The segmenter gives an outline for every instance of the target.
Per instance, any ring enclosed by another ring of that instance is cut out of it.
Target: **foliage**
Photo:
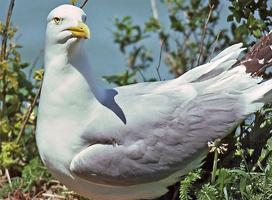
[[[229,8],[232,13],[227,18],[228,21],[233,21],[235,18],[235,21],[232,25],[232,31],[235,36],[237,40],[241,41],[247,37],[247,35],[252,34],[254,37],[259,38],[263,35],[263,33],[269,32],[272,24],[272,20],[271,18],[272,14],[271,7],[271,2],[267,0],[257,1],[250,0],[248,1],[244,0],[240,1],[236,0],[230,0],[232,4]],[[256,12],[258,15],[258,17],[256,17]]]
[[[171,73],[175,76],[178,76],[200,64],[207,62],[215,53],[227,47],[231,44],[238,42],[242,42],[245,44],[251,43],[251,36],[259,37],[265,33],[269,32],[271,28],[271,14],[270,1],[239,1],[231,0],[231,5],[229,8],[231,12],[227,19],[232,22],[231,29],[218,29],[216,28],[221,16],[221,7],[222,1],[216,0],[206,1],[196,0],[189,3],[182,0],[162,0],[168,9],[170,22],[170,27],[167,31],[158,18],[152,17],[142,26],[133,23],[133,19],[129,16],[126,16],[121,19],[115,18],[115,30],[113,30],[114,41],[119,47],[126,59],[128,74],[124,73],[113,75],[111,80],[105,77],[109,82],[117,83],[122,82],[128,83],[125,79],[130,74],[134,76],[129,76],[130,83],[136,82],[140,79],[133,75],[139,75],[142,81],[151,81],[156,80],[156,77],[145,78],[143,73],[149,66],[153,66],[153,59],[150,55],[152,51],[144,45],[146,40],[156,33],[163,47],[164,60]],[[240,14],[239,12],[251,13],[248,15]],[[148,56],[144,56],[144,52],[148,52]],[[209,15],[209,21],[205,20]],[[259,13],[258,17],[255,13]],[[112,78],[116,77],[116,81]],[[117,81],[123,79],[125,81]]]
[[[37,91],[42,79],[41,74],[43,71],[39,70],[35,70],[34,77],[28,76],[28,71],[31,72],[34,67],[36,67],[22,61],[21,56],[19,51],[21,46],[17,44],[14,39],[17,29],[10,24],[9,22],[12,12],[12,6],[10,6],[10,12],[8,12],[6,23],[0,21],[0,34],[2,41],[1,46],[0,69],[0,143],[0,175],[4,174],[11,177],[10,183],[3,186],[0,191],[0,197],[1,199],[16,188],[16,189],[20,188],[26,191],[41,177],[45,177],[46,171],[42,169],[42,165],[38,158],[33,159],[38,153],[36,147],[34,136],[36,115],[37,109],[34,101]],[[30,110],[32,103],[34,103],[34,107]],[[31,178],[30,172],[34,174]],[[27,172],[28,169],[32,171]]]
[[[146,52],[152,52],[144,44],[145,39],[152,35],[157,34],[161,44],[164,46],[165,61],[171,73],[178,76],[190,69],[194,67],[198,64],[198,57],[200,53],[200,38],[203,34],[204,31],[205,19],[208,16],[210,9],[209,4],[198,1],[191,1],[190,5],[181,1],[164,0],[164,3],[168,8],[170,23],[171,25],[169,30],[167,31],[160,21],[154,17],[150,18],[143,26],[133,25],[132,18],[127,16],[119,20],[115,17],[115,26],[116,28],[113,32],[114,38],[114,42],[118,44],[122,53],[126,55],[127,63],[127,67],[130,69],[138,69],[139,73],[148,68],[149,65],[152,66],[153,60],[152,56],[146,57],[143,56],[144,61],[139,64],[134,64],[140,57],[139,50],[141,47]],[[203,49],[201,61],[200,63],[204,62],[209,58],[210,52],[217,38],[217,32],[213,31],[218,22],[219,17],[219,13],[218,9],[219,1],[213,1],[212,4],[214,8],[209,20],[208,25],[209,28],[206,30],[207,40],[203,41]],[[227,30],[220,30],[219,43],[221,48],[225,47],[229,42],[229,36],[226,34]],[[156,80],[155,76],[148,79],[151,80]]]
[[[181,200],[190,200],[191,198],[189,191],[192,186],[197,180],[201,178],[201,170],[199,169],[193,172],[189,172],[180,183],[180,189],[179,187],[180,196],[179,196]]]
[[[28,191],[31,187],[32,186],[36,184],[36,182],[42,179],[50,180],[50,178],[52,178],[46,168],[41,162],[41,160],[37,157],[36,157],[30,161],[28,165],[26,165],[22,171],[22,177],[24,184],[23,191]]]
[[[113,30],[114,42],[119,45],[119,49],[124,55],[127,59],[127,64],[128,68],[125,73],[117,74],[109,76],[103,76],[107,81],[111,83],[115,83],[118,85],[125,85],[135,83],[139,80],[135,78],[136,74],[139,74],[143,81],[148,81],[144,75],[142,71],[146,70],[152,63],[153,59],[151,55],[151,51],[142,44],[136,45],[132,48],[128,48],[133,44],[136,44],[148,37],[147,32],[152,25],[147,25],[147,28],[143,30],[140,26],[133,24],[132,19],[129,15],[119,20],[116,16],[114,24],[115,23],[116,30]]]
[[[7,46],[5,55],[1,57],[0,64],[0,85],[1,111],[0,109],[1,118],[0,125],[1,123],[0,132],[1,143],[0,154],[0,164],[1,168],[9,168],[16,169],[20,171],[30,158],[37,153],[33,135],[35,128],[35,114],[36,110],[35,108],[24,125],[25,129],[21,130],[25,119],[25,116],[29,108],[34,99],[37,87],[41,80],[29,79],[24,71],[29,67],[29,64],[22,62],[19,50],[20,46],[16,44],[13,38],[16,33],[16,28],[11,27],[7,27]],[[2,22],[0,22],[0,34],[4,40],[5,39],[4,32],[5,34],[6,25]],[[24,130],[24,137],[20,139],[22,132]]]
[[[180,188],[180,200],[185,200],[194,199],[195,196],[199,200],[216,200],[223,199],[227,200],[232,199],[240,199],[244,200],[249,199],[262,200],[271,199],[272,180],[272,171],[271,173],[272,165],[271,159],[268,155],[268,161],[267,159],[264,168],[257,167],[250,171],[246,169],[245,165],[241,165],[240,167],[236,168],[221,168],[217,170],[215,175],[216,179],[214,183],[210,183],[206,181],[204,184],[199,187],[196,181],[201,177],[202,171],[196,171],[189,173],[181,183]],[[263,150],[261,157],[264,158],[267,156],[267,152],[271,151],[271,139],[268,143]]]
[[[4,198],[6,196],[15,189],[20,190],[24,192],[37,192],[35,191],[31,191],[33,186],[36,185],[42,185],[43,182],[47,182],[48,181],[52,178],[48,171],[47,170],[43,165],[38,157],[35,157],[23,168],[21,177],[16,177],[11,179],[11,183],[10,185],[8,184],[4,185],[4,187],[0,189],[0,198]]]
[[[163,80],[159,68],[156,64],[162,59],[172,75],[176,77],[197,66],[208,61],[213,55],[231,44],[242,41],[245,45],[251,45],[258,38],[271,30],[271,0],[258,1],[254,0],[229,0],[230,16],[223,16],[221,12],[224,1],[216,0],[205,1],[201,0],[188,1],[180,0],[163,0],[159,3],[166,5],[169,16],[170,27],[165,27],[156,15],[152,16],[142,25],[136,24],[131,16],[127,16],[120,18],[114,17],[114,27],[112,32],[115,43],[124,57],[126,69],[120,73],[103,77],[110,83],[121,86],[144,81],[150,81]],[[43,71],[40,66],[23,62],[20,53],[22,47],[15,42],[17,29],[7,22],[0,21],[1,50],[0,67],[0,199],[7,198],[10,194],[14,194],[19,190],[23,195],[31,198],[43,191],[53,193],[69,199],[80,199],[82,198],[69,191],[52,178],[39,159],[34,137],[37,108],[37,97],[43,77]],[[271,199],[271,151],[271,108],[267,106],[262,110],[254,115],[251,120],[246,121],[234,132],[221,142],[228,144],[228,150],[214,159],[217,164],[217,168],[213,168],[213,155],[210,154],[201,168],[187,174],[180,183],[179,194],[179,199],[184,200],[194,199],[205,200],[224,199],[228,200],[235,199]],[[160,45],[159,49],[153,50],[145,44],[153,35],[158,37]],[[232,28],[218,29],[221,18],[226,17]],[[156,76],[146,78],[145,73],[151,66],[156,68]],[[153,58],[152,53],[155,51],[163,53],[157,58]],[[83,1],[71,0],[71,3],[76,5]]]

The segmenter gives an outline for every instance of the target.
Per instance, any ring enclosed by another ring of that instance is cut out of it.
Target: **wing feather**
[[[118,145],[101,141],[97,138],[96,140],[100,144],[95,144],[90,146],[75,156],[71,163],[70,169],[77,175],[90,181],[100,184],[114,185],[118,186],[125,185],[129,186],[154,181],[158,181],[166,177],[179,170],[184,169],[193,160],[206,154],[207,147],[207,143],[218,137],[223,137],[236,123],[236,119],[243,117],[239,108],[237,96],[222,94],[218,95],[208,94],[204,95],[196,96],[192,101],[181,104],[176,108],[172,109],[168,116],[173,116],[173,119],[163,117],[146,121],[138,125],[139,127],[129,125],[117,130],[122,134],[118,137],[120,142]],[[155,116],[160,116],[163,114],[159,114]],[[128,144],[127,141],[133,141]],[[135,137],[139,134],[139,138]]]
[[[163,82],[138,84],[117,88],[116,103],[120,106],[128,122],[124,125],[111,111],[100,105],[94,105],[96,112],[101,112],[98,118],[96,114],[83,132],[82,140],[88,146],[71,160],[70,169],[74,174],[94,183],[115,186],[129,186],[166,180],[165,187],[173,183],[188,170],[198,167],[199,162],[207,154],[207,143],[218,138],[222,138],[246,116],[260,108],[264,103],[259,101],[271,90],[271,82],[261,83],[262,78],[254,78],[245,72],[244,66],[238,66],[233,69],[228,70],[242,50],[240,45],[235,45],[220,54],[208,64],[193,69],[177,79]]]

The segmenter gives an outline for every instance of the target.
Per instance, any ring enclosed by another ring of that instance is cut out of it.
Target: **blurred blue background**
[[[141,25],[152,16],[150,0],[90,0],[84,9],[87,15],[87,23],[91,30],[92,34],[92,38],[87,42],[86,46],[91,56],[91,61],[96,73],[96,77],[100,77],[123,71],[126,67],[125,61],[123,56],[119,51],[118,46],[114,43],[111,30],[114,29],[114,17],[117,16],[121,18],[123,16],[129,15],[133,17],[133,22]],[[16,0],[12,20],[13,24],[18,28],[17,42],[24,47],[20,50],[24,62],[32,63],[43,49],[44,43],[44,36],[46,25],[46,17],[51,10],[59,5],[71,2],[68,0]],[[157,77],[155,68],[157,66],[160,48],[159,40],[155,34],[154,36],[147,38],[145,42],[150,49],[151,47],[154,60],[153,66],[148,70],[147,75],[149,77]],[[157,6],[160,20],[167,30],[169,29],[169,18],[167,9],[163,3],[159,0],[157,0]],[[216,28],[221,28],[229,26],[226,20],[228,13],[227,5],[229,1],[224,1],[222,8],[222,19],[220,19],[220,25]],[[9,4],[9,0],[2,0],[0,3],[0,20],[4,22]],[[164,63],[162,63],[160,72],[165,79],[171,78]],[[38,67],[43,65],[43,55],[38,63]],[[83,1],[79,0],[80,4]]]

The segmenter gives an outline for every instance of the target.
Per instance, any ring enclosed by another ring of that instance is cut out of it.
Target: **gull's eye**
[[[59,23],[63,20],[59,17],[54,17],[53,19],[54,23],[58,25],[59,24],[61,24]]]

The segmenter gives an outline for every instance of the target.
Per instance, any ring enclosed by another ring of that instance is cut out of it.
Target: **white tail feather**
[[[214,61],[219,59],[232,52],[239,50],[243,45],[243,43],[237,43],[239,44],[235,44],[227,48],[220,53],[212,59],[211,58],[211,62],[215,62]]]
[[[243,97],[247,102],[247,108],[246,112],[248,113],[252,113],[260,109],[263,105],[267,103],[271,103],[271,95],[272,85],[272,81],[271,79],[269,80],[264,82],[255,86],[256,87],[251,88],[244,93]]]
[[[222,52],[208,63],[205,64],[197,67],[187,72],[180,77],[180,79],[184,79],[187,82],[192,82],[196,81],[202,77],[203,76],[211,72],[215,73],[215,71],[219,71],[220,73],[229,69],[235,62],[239,55],[245,48],[240,48],[241,44],[231,46]]]
[[[260,77],[252,77],[251,74],[246,72],[246,67],[243,65],[236,66],[235,68],[231,69],[232,66],[236,61],[239,55],[245,48],[241,48],[243,43],[239,43],[227,48],[219,54],[208,63],[197,67],[189,71],[178,78],[178,80],[193,83],[197,90],[204,93],[215,93],[224,92],[233,95],[239,95],[240,101],[244,101],[244,105],[243,116],[247,115],[257,111],[265,104],[270,102],[271,98],[271,91],[272,89],[271,80],[261,83],[263,79]]]

